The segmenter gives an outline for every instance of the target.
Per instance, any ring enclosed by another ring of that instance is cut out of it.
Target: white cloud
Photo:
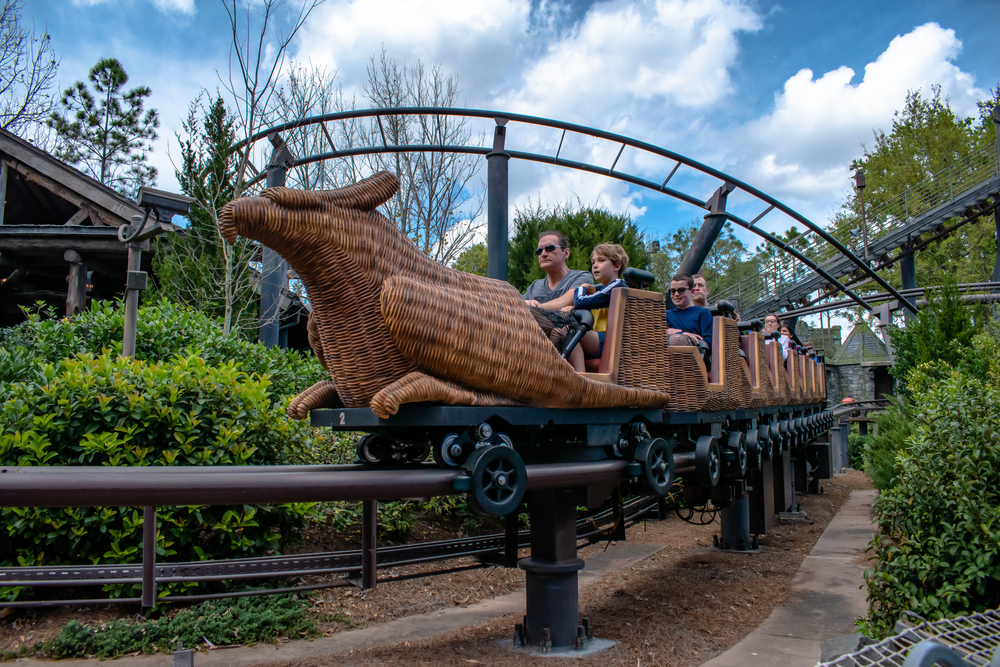
[[[985,96],[986,92],[975,87],[975,78],[952,63],[962,50],[962,43],[951,29],[945,29],[935,23],[928,23],[892,40],[884,52],[873,62],[866,65],[863,80],[854,84],[855,71],[843,66],[816,78],[811,70],[803,69],[787,80],[781,92],[775,93],[774,112],[731,131],[731,140],[737,147],[736,168],[750,183],[775,196],[829,201],[847,193],[850,160],[861,155],[861,144],[873,145],[873,128],[890,129],[894,112],[902,107],[907,91],[918,90],[929,96],[932,85],[939,85],[957,113],[970,116],[976,112],[976,100]]]
[[[738,51],[737,32],[760,30],[761,20],[752,10],[740,3],[723,0],[661,0],[657,2],[629,2],[625,0],[613,0],[594,5],[578,25],[548,47],[547,52],[528,67],[518,90],[499,97],[505,106],[529,113],[553,114],[563,118],[610,113],[616,116],[627,114],[636,100],[656,100],[661,116],[668,107],[699,108],[716,101],[730,92],[731,84],[728,68],[734,63]]]
[[[335,0],[318,7],[303,30],[297,46],[296,59],[339,71],[338,80],[348,89],[361,90],[368,60],[385,48],[389,56],[410,64],[420,58],[426,65],[441,64],[447,73],[460,75],[463,94],[480,103],[488,98],[490,89],[498,85],[507,70],[514,68],[529,31],[530,1],[526,0],[369,0],[362,1]]]

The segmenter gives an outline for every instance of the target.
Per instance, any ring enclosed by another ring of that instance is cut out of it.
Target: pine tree
[[[90,69],[88,77],[94,92],[81,80],[64,91],[59,103],[63,111],[51,113],[49,124],[57,135],[55,156],[79,167],[101,182],[128,196],[134,196],[141,186],[154,184],[158,170],[146,163],[159,127],[159,114],[154,108],[144,112],[144,100],[151,95],[150,87],[140,86],[124,92],[128,77],[120,62],[113,58],[102,58]]]
[[[257,303],[253,297],[253,274],[249,266],[255,246],[241,237],[235,246],[228,245],[219,235],[218,220],[219,211],[234,195],[237,164],[232,148],[236,141],[236,121],[219,95],[206,108],[200,95],[190,106],[177,139],[181,147],[181,163],[175,174],[183,192],[195,199],[188,216],[189,222],[184,239],[170,239],[171,247],[157,254],[156,269],[159,291],[172,300],[193,305],[203,312],[223,318],[225,333],[254,330]]]

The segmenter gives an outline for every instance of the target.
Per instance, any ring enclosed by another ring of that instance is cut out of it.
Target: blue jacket
[[[678,329],[682,331],[699,335],[711,346],[712,338],[713,318],[709,309],[704,307],[693,305],[683,310],[667,310],[666,315],[667,327]]]

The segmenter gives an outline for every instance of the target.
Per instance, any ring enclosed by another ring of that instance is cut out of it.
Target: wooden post
[[[8,168],[5,162],[0,161],[0,225],[3,225],[4,221],[5,197],[8,172]]]
[[[70,265],[66,303],[66,316],[71,317],[80,313],[86,309],[87,275],[87,267],[81,255],[73,250],[65,250],[64,258]]]

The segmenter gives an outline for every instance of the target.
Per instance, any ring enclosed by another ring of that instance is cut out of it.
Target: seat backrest
[[[735,321],[726,317],[713,317],[712,367],[709,372],[709,398],[705,408],[709,410],[726,410],[747,407],[751,399],[750,379],[746,363],[740,358],[740,335]]]

